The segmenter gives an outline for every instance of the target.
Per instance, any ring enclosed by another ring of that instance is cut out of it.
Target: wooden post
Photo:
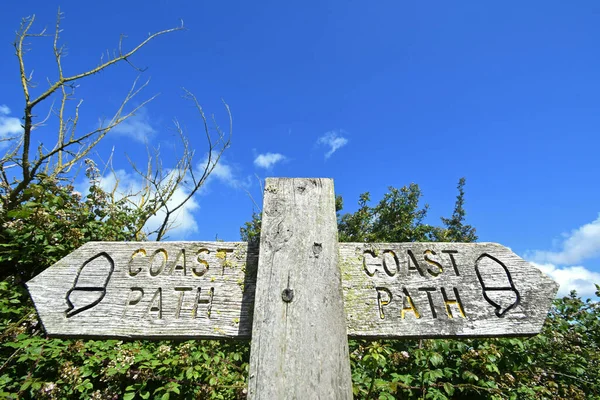
[[[352,399],[352,389],[344,307],[338,259],[337,230],[333,181],[329,179],[283,179],[267,178],[263,204],[263,216],[251,346],[249,385],[249,399]]]

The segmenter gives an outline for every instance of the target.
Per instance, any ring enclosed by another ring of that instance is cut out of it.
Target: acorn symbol
[[[498,317],[502,317],[507,312],[519,304],[520,300],[520,295],[514,285],[510,272],[504,264],[496,258],[488,254],[482,254],[476,261],[475,271],[482,287],[484,299],[490,304],[496,308],[495,313]]]
[[[102,252],[91,258],[82,265],[79,270],[72,287],[66,294],[66,301],[69,308],[65,311],[67,319],[81,312],[96,306],[104,297],[106,293],[106,288],[114,269],[114,261],[106,252]]]

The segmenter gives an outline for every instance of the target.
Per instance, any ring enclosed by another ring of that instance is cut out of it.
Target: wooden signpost
[[[399,338],[470,337],[529,336],[537,334],[541,329],[552,301],[558,289],[556,282],[503,246],[493,243],[414,243],[376,244],[340,243],[340,262],[349,335],[357,337]]]
[[[246,243],[213,242],[92,242],[86,244],[27,283],[30,293],[47,334],[51,336],[74,337],[166,338],[205,338],[250,337],[255,280],[255,273],[245,273],[256,269],[257,249],[248,253]]]
[[[86,244],[29,281],[27,285],[47,334],[51,336],[109,338],[252,338],[248,398],[334,398],[347,399],[352,397],[347,337],[388,338],[411,338],[529,336],[539,332],[558,287],[554,281],[501,245],[492,243],[338,243],[333,184],[331,179],[270,179],[266,181],[260,248],[232,242],[95,242]]]

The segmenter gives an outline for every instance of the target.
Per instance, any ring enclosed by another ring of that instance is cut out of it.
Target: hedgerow
[[[135,341],[59,339],[46,337],[22,282],[90,240],[136,240],[136,221],[140,216],[125,203],[113,203],[90,173],[90,194],[83,198],[69,183],[56,180],[41,180],[33,185],[26,200],[14,210],[2,215],[0,260],[4,273],[0,288],[0,398],[17,399],[57,399],[70,398],[93,399],[165,399],[182,398],[245,399],[250,345],[248,341]],[[574,293],[554,302],[541,333],[531,338],[472,339],[458,340],[349,340],[354,396],[360,399],[600,399],[600,307],[596,301],[582,299]],[[368,205],[368,196],[362,196],[359,212],[339,217],[340,238],[352,237],[354,227],[360,227],[362,233],[394,240],[377,231],[377,213],[390,217],[394,215],[406,225],[387,232],[399,232],[410,240],[434,240],[441,235],[461,235],[474,241],[474,230],[465,224],[460,193],[453,218],[445,219],[441,228],[424,225],[418,205],[421,194],[416,184],[399,190],[391,190],[375,208]],[[260,216],[256,215],[251,223],[246,224],[244,232],[256,238],[260,231]]]

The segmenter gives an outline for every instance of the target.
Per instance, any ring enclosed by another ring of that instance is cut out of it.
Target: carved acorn
[[[76,277],[72,287],[66,294],[66,300],[68,307],[65,312],[67,319],[79,313],[95,306],[102,301],[106,293],[106,288],[114,269],[114,261],[106,252],[102,252],[88,260],[81,266]]]
[[[490,304],[496,308],[495,312],[498,317],[502,317],[507,312],[519,304],[520,300],[520,296],[514,284],[509,270],[504,264],[496,258],[488,254],[483,254],[477,259],[475,270],[483,291],[482,293],[485,300]]]

